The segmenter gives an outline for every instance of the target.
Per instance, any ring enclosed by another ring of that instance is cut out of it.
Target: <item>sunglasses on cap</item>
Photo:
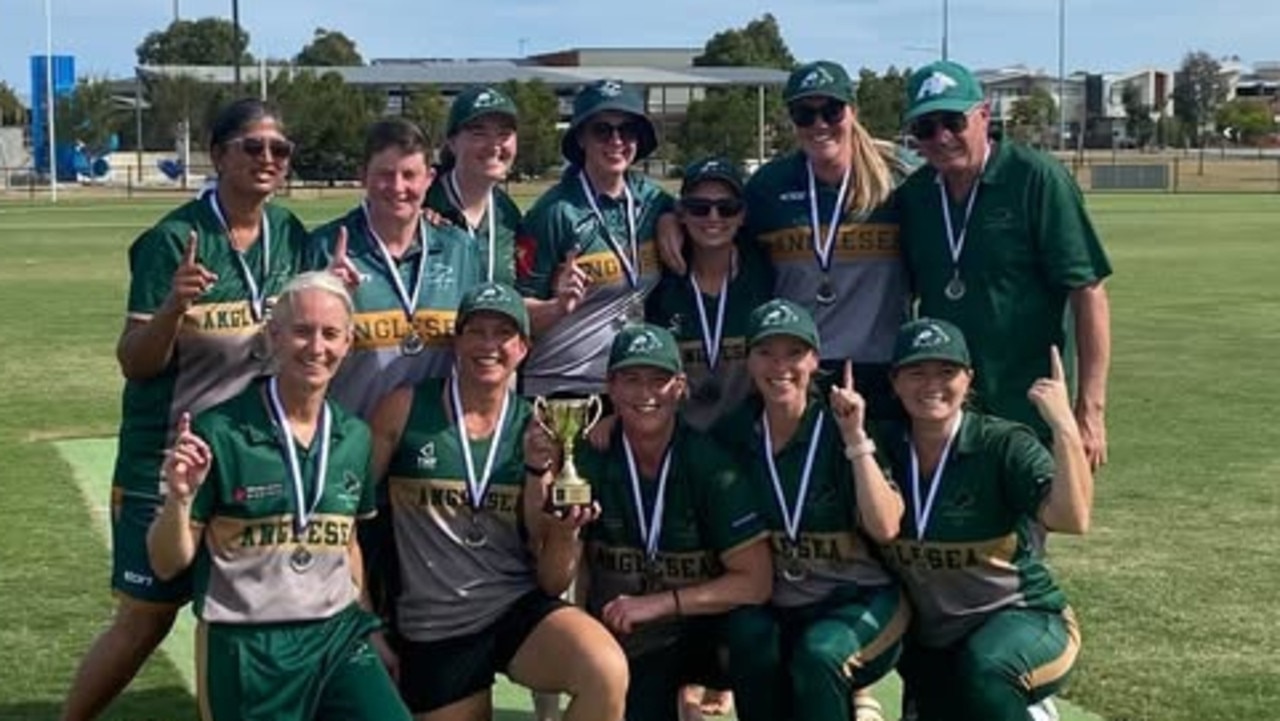
[[[962,133],[968,126],[968,117],[965,113],[953,111],[942,111],[925,115],[914,120],[908,128],[908,133],[918,140],[923,141],[932,140],[942,128],[954,135]]]
[[[628,143],[637,141],[641,133],[640,123],[629,120],[618,124],[612,124],[605,121],[595,121],[587,124],[587,131],[594,140],[603,143],[611,141],[615,133],[623,143]]]
[[[229,146],[238,145],[245,154],[257,158],[263,158],[269,149],[271,158],[285,160],[290,158],[294,150],[294,143],[281,138],[266,138],[254,136],[241,136],[225,143]]]
[[[689,198],[682,198],[679,202],[682,209],[691,216],[698,217],[708,217],[714,209],[719,218],[723,219],[736,217],[744,211],[744,204],[741,200],[734,198],[711,199],[691,197]]]
[[[801,103],[796,103],[788,106],[788,112],[793,123],[798,127],[811,127],[820,116],[827,125],[835,125],[843,121],[846,104],[836,100],[829,100],[821,106],[813,106]]]

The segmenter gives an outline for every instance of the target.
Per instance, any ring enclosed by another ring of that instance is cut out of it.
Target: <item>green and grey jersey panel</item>
[[[887,458],[900,482],[906,508],[899,539],[883,548],[884,559],[905,585],[916,609],[915,633],[923,644],[933,647],[947,646],[981,624],[990,613],[1009,606],[1059,612],[1067,603],[1042,560],[1043,531],[1036,519],[1053,480],[1054,459],[1028,427],[989,416],[966,412],[928,515],[923,539],[916,520],[918,509],[927,504],[931,479],[920,478],[919,499],[910,477],[910,451],[904,430],[897,429],[887,432]]]
[[[489,218],[487,212],[477,228],[470,228],[465,216],[455,203],[448,189],[446,174],[440,174],[431,186],[425,200],[425,206],[435,211],[448,220],[455,226],[473,236],[477,242],[481,276],[488,281],[492,254],[493,281],[514,286],[516,278],[516,240],[520,232],[522,217],[518,206],[500,186],[493,189],[494,223],[493,251],[489,244]]]
[[[772,298],[773,279],[771,269],[765,260],[755,253],[742,253],[738,271],[728,285],[718,356],[714,372],[709,366],[707,347],[695,292],[689,278],[665,272],[657,287],[646,302],[646,321],[668,328],[679,342],[684,369],[689,381],[690,395],[682,407],[682,418],[695,429],[706,431],[726,413],[738,407],[752,391],[752,382],[746,368],[748,317],[754,308]],[[719,297],[700,293],[707,326],[713,335],[718,311]]]
[[[530,272],[518,280],[517,288],[526,296],[542,299],[552,298],[551,278],[570,252],[577,252],[577,262],[592,278],[586,294],[578,308],[538,337],[523,370],[524,392],[540,396],[556,392],[598,393],[603,390],[609,348],[615,334],[628,317],[642,321],[644,299],[659,281],[660,269],[655,238],[658,218],[673,207],[672,197],[643,175],[629,171],[627,182],[635,201],[639,272],[636,286],[632,286],[618,257],[606,239],[609,234],[625,246],[628,242],[625,200],[600,196],[597,201],[608,232],[587,202],[576,171],[572,171],[542,196],[525,217],[525,226],[536,242]]]
[[[473,510],[458,430],[447,411],[447,383],[433,378],[415,388],[411,408],[400,443],[394,451],[388,472],[393,527],[401,566],[402,592],[396,601],[399,631],[412,641],[427,642],[479,632],[493,623],[518,599],[536,587],[535,562],[527,546],[521,519],[521,495],[525,476],[521,438],[532,414],[528,402],[513,396],[494,461],[490,484],[479,513]],[[476,474],[481,474],[493,437],[469,442]],[[477,545],[477,530],[484,539]]]
[[[127,312],[129,320],[148,321],[163,305],[193,228],[198,233],[196,260],[218,277],[215,283],[183,316],[170,363],[158,376],[144,380],[126,380],[122,398],[122,419],[113,483],[128,497],[156,500],[163,495],[160,467],[178,417],[184,412],[199,413],[240,393],[253,378],[271,371],[271,360],[264,355],[264,328],[252,309],[250,288],[224,230],[207,199],[192,200],[167,214],[158,224],[138,237],[129,249],[130,281]],[[300,221],[288,210],[268,203],[265,210],[270,242],[267,272],[263,283],[264,235],[244,253],[244,261],[264,295],[266,308],[301,266],[307,235]]]
[[[857,525],[858,513],[851,465],[844,455],[840,432],[824,402],[811,398],[796,433],[782,449],[775,449],[774,459],[787,512],[794,514],[806,461],[820,411],[822,415],[822,430],[815,449],[810,481],[795,539],[788,538],[784,517],[766,461],[760,401],[754,396],[716,425],[713,431],[716,438],[728,446],[745,470],[761,503],[762,513],[771,538],[775,570],[772,604],[783,607],[799,607],[822,601],[838,590],[852,586],[871,587],[887,585],[891,579],[877,560]]]
[[[764,537],[765,531],[755,494],[732,457],[712,439],[680,423],[674,435],[663,507],[663,518],[654,559],[647,558],[619,425],[611,439],[609,449],[602,453],[584,443],[575,447],[575,458],[580,474],[590,482],[602,510],[600,518],[585,530],[586,560],[589,576],[587,610],[599,618],[606,603],[621,595],[639,595],[701,583],[724,574],[723,559]],[[646,625],[621,640],[628,653],[634,655],[675,642],[681,626],[673,620]],[[651,520],[660,479],[644,478],[639,482],[647,527]]]
[[[1025,395],[1035,380],[1049,374],[1049,346],[1057,344],[1068,359],[1068,374],[1073,372],[1074,335],[1065,331],[1064,323],[1070,291],[1108,278],[1112,269],[1085,208],[1080,190],[1062,164],[1051,156],[1018,144],[996,143],[978,185],[959,263],[959,273],[966,291],[959,299],[948,298],[944,290],[957,270],[948,243],[937,171],[927,166],[915,172],[899,190],[904,255],[909,267],[921,314],[954,322],[965,333],[975,368],[975,401],[982,411],[1030,425],[1047,438],[1049,430]],[[967,200],[948,199],[953,223],[965,217]]]
[[[423,244],[417,244],[396,262],[396,272],[410,294],[419,271],[423,276],[411,327],[379,250],[369,232],[363,211],[357,207],[341,218],[317,229],[313,236],[314,267],[326,267],[331,259],[339,226],[346,226],[348,237],[348,255],[362,277],[353,298],[356,307],[354,344],[333,382],[330,394],[348,409],[367,419],[379,400],[398,387],[415,384],[426,379],[446,376],[453,364],[452,342],[457,305],[465,292],[480,281],[480,257],[475,240],[458,227],[423,225],[426,236],[425,268],[418,269],[423,257]],[[412,330],[423,342],[424,348],[414,356],[404,353],[402,343]]]
[[[210,445],[214,464],[192,503],[191,521],[203,527],[203,537],[194,567],[194,611],[200,619],[213,623],[254,624],[312,620],[332,617],[359,599],[349,555],[357,519],[374,515],[373,485],[367,478],[372,446],[369,427],[331,401],[332,428],[327,471],[317,503],[315,485],[321,440],[318,434],[309,448],[297,447],[307,505],[315,504],[306,529],[299,534],[295,526],[298,508],[278,429],[269,413],[263,383],[255,383],[235,398],[198,416],[192,428]]]
[[[896,331],[908,315],[909,285],[899,249],[899,217],[893,199],[860,218],[844,210],[834,239],[829,276],[823,272],[815,255],[805,156],[798,151],[766,163],[749,181],[744,192],[748,209],[746,237],[755,240],[773,264],[776,275],[775,295],[805,306],[813,316],[821,335],[823,360],[851,359],[858,363],[886,363],[890,360]],[[820,238],[826,240],[839,189],[816,182]],[[818,302],[819,289],[828,278],[835,299],[828,303]]]

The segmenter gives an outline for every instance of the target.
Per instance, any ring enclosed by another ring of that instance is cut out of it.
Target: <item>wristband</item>
[[[846,445],[844,451],[845,456],[848,460],[853,461],[861,457],[874,454],[877,448],[875,443],[872,439],[868,438],[855,445]]]
[[[550,464],[544,467],[538,467],[526,463],[524,467],[526,474],[538,477],[542,476],[550,470],[551,466]]]

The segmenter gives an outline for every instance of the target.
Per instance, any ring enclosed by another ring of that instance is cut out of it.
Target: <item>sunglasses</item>
[[[680,207],[691,216],[700,218],[708,217],[714,209],[720,219],[724,219],[736,217],[742,213],[745,207],[743,201],[733,198],[725,198],[716,200],[692,197],[680,199]]]
[[[826,125],[835,125],[843,121],[846,104],[835,100],[830,100],[822,105],[814,106],[798,103],[788,106],[788,112],[793,123],[798,127],[811,127],[820,116]]]
[[[288,160],[294,152],[294,143],[281,138],[267,138],[252,136],[243,136],[227,142],[227,146],[238,145],[245,154],[255,158],[263,158],[269,149],[271,159]]]
[[[931,113],[916,119],[909,126],[908,133],[918,140],[923,141],[932,140],[942,128],[954,135],[962,133],[968,126],[968,117],[965,113],[950,111]]]
[[[603,121],[594,121],[587,126],[587,131],[595,141],[605,143],[611,141],[616,133],[621,142],[628,143],[637,141],[641,133],[640,123],[633,121],[627,121],[617,124],[613,124]]]

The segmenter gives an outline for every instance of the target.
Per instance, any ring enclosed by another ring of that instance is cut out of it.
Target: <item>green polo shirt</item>
[[[479,252],[475,240],[462,228],[451,226],[436,227],[424,223],[426,256],[413,326],[426,345],[418,355],[404,355],[399,345],[410,330],[391,277],[371,235],[362,209],[358,206],[339,218],[313,231],[313,252],[319,254],[314,263],[322,268],[330,263],[339,225],[348,229],[348,256],[362,276],[353,296],[355,340],[331,386],[331,395],[351,411],[367,418],[379,400],[395,388],[446,375],[453,364],[452,342],[457,305],[465,293],[482,279]],[[423,245],[420,240],[395,262],[398,275],[409,293],[423,255]]]
[[[645,587],[645,574],[648,564],[622,439],[621,423],[615,428],[607,451],[601,453],[584,442],[575,446],[575,462],[580,474],[589,481],[602,510],[600,518],[585,531],[587,568],[590,574],[587,609],[599,618],[605,605],[619,595],[638,595],[699,584],[724,574],[723,559],[766,536],[757,498],[732,457],[710,438],[680,423],[674,433],[656,561],[658,588]],[[675,642],[680,630],[678,619],[668,619],[648,625],[621,640],[630,656]],[[658,478],[640,478],[641,496],[648,525],[657,494]]]
[[[846,209],[840,213],[832,252],[829,279],[836,296],[833,303],[818,303],[815,296],[826,277],[814,253],[815,241],[811,220],[806,157],[798,151],[770,160],[753,175],[744,190],[747,207],[745,238],[756,240],[776,269],[776,296],[799,303],[810,311],[820,331],[823,361],[851,359],[858,363],[889,363],[896,331],[906,318],[909,286],[900,255],[898,208],[892,199],[860,217]],[[815,179],[820,237],[826,239],[839,188]]]
[[[571,169],[539,199],[525,217],[525,230],[530,234],[518,251],[522,256],[517,287],[523,295],[547,300],[553,297],[551,280],[569,252],[576,251],[578,264],[591,276],[584,299],[574,311],[537,337],[523,370],[523,389],[528,394],[544,395],[556,392],[598,393],[603,391],[609,347],[629,306],[641,306],[661,275],[655,236],[658,218],[673,208],[672,196],[640,172],[628,171],[625,180],[634,198],[635,222],[639,262],[638,286],[631,287],[616,253],[606,239],[606,226],[614,239],[625,247],[629,243],[625,200],[598,194],[596,200],[604,225],[593,211],[579,181],[580,169]],[[532,262],[524,262],[531,252]]]
[[[1054,459],[1029,427],[986,415],[966,412],[935,496],[923,539],[916,524],[916,509],[927,501],[931,478],[920,477],[918,499],[910,477],[910,451],[907,432],[901,426],[886,432],[885,454],[902,491],[906,508],[898,539],[882,548],[884,557],[909,591],[916,611],[914,632],[926,646],[946,646],[978,627],[992,612],[1009,607],[1059,611],[1067,604],[1040,557],[1044,532],[1037,520],[1041,506],[1049,492],[1054,476]]]
[[[191,505],[191,522],[204,526],[204,533],[194,569],[194,612],[206,622],[248,624],[313,620],[331,617],[356,602],[358,595],[348,556],[357,519],[374,516],[374,484],[367,481],[372,445],[369,426],[331,401],[327,404],[332,414],[331,444],[323,489],[303,535],[297,535],[292,524],[298,508],[277,428],[268,409],[265,382],[259,381],[231,400],[196,417],[193,431],[208,443],[214,457],[210,472]],[[313,502],[321,436],[318,431],[309,448],[294,442],[303,477],[303,490],[308,506]],[[297,570],[292,560],[301,548],[312,560],[304,570]]]
[[[456,200],[452,196],[442,173],[431,186],[425,199],[424,206],[436,211],[458,228],[467,232],[475,238],[478,245],[481,274],[486,280],[514,286],[516,277],[516,239],[521,229],[522,215],[518,207],[505,190],[497,185],[493,190],[494,222],[494,237],[491,251],[488,236],[489,221],[487,213],[476,228],[470,227]],[[488,276],[491,254],[493,258],[493,277]]]
[[[711,339],[704,336],[695,294],[701,295],[708,328],[714,329],[720,294],[699,293],[691,284],[689,276],[680,276],[664,271],[663,278],[646,302],[646,322],[670,329],[679,344],[684,370],[688,378],[690,393],[682,408],[682,416],[687,423],[700,430],[707,430],[725,413],[737,407],[749,394],[753,386],[746,367],[748,322],[750,314],[755,308],[773,297],[773,273],[769,263],[756,253],[740,253],[739,268],[728,284],[719,356],[715,370],[709,369],[706,345]]]
[[[803,606],[822,601],[836,591],[851,586],[873,587],[889,584],[890,578],[875,558],[859,530],[856,497],[851,465],[844,455],[840,432],[826,403],[811,396],[796,433],[782,448],[775,448],[774,459],[787,509],[794,509],[799,494],[803,470],[818,420],[818,412],[822,413],[822,434],[817,446],[797,538],[794,543],[787,538],[783,512],[779,506],[771,475],[766,465],[761,400],[754,395],[715,426],[712,434],[728,447],[745,470],[757,496],[771,537],[775,569],[772,603],[784,607]],[[794,581],[783,576],[788,554],[796,555],[804,571],[804,578]]]
[[[270,370],[270,358],[254,358],[255,337],[265,330],[251,312],[250,287],[218,217],[212,209],[212,192],[176,208],[134,241],[128,252],[130,276],[127,306],[127,319],[147,322],[163,306],[192,230],[198,232],[196,259],[218,279],[183,315],[171,360],[157,376],[142,380],[127,379],[123,390],[122,417],[113,483],[126,496],[156,501],[161,497],[160,467],[178,417],[184,412],[198,413],[237,395],[256,377]],[[264,209],[266,226],[262,235],[242,256],[270,303],[302,266],[308,238],[303,224],[287,209],[268,202]],[[268,235],[270,247],[265,281],[261,270]]]
[[[961,300],[949,300],[943,292],[954,271],[942,210],[938,174],[930,165],[920,169],[898,190],[902,209],[902,243],[922,315],[952,321],[965,333],[975,368],[974,399],[977,409],[1030,425],[1045,437],[1049,431],[1025,395],[1035,380],[1049,374],[1049,345],[1057,344],[1068,358],[1074,354],[1074,338],[1065,332],[1064,321],[1070,291],[1098,282],[1111,274],[1111,267],[1085,209],[1080,190],[1063,165],[1051,156],[1016,143],[996,143],[979,183],[971,217],[965,226],[966,199],[949,201],[954,233],[965,227],[966,238],[958,269],[967,289]]]

